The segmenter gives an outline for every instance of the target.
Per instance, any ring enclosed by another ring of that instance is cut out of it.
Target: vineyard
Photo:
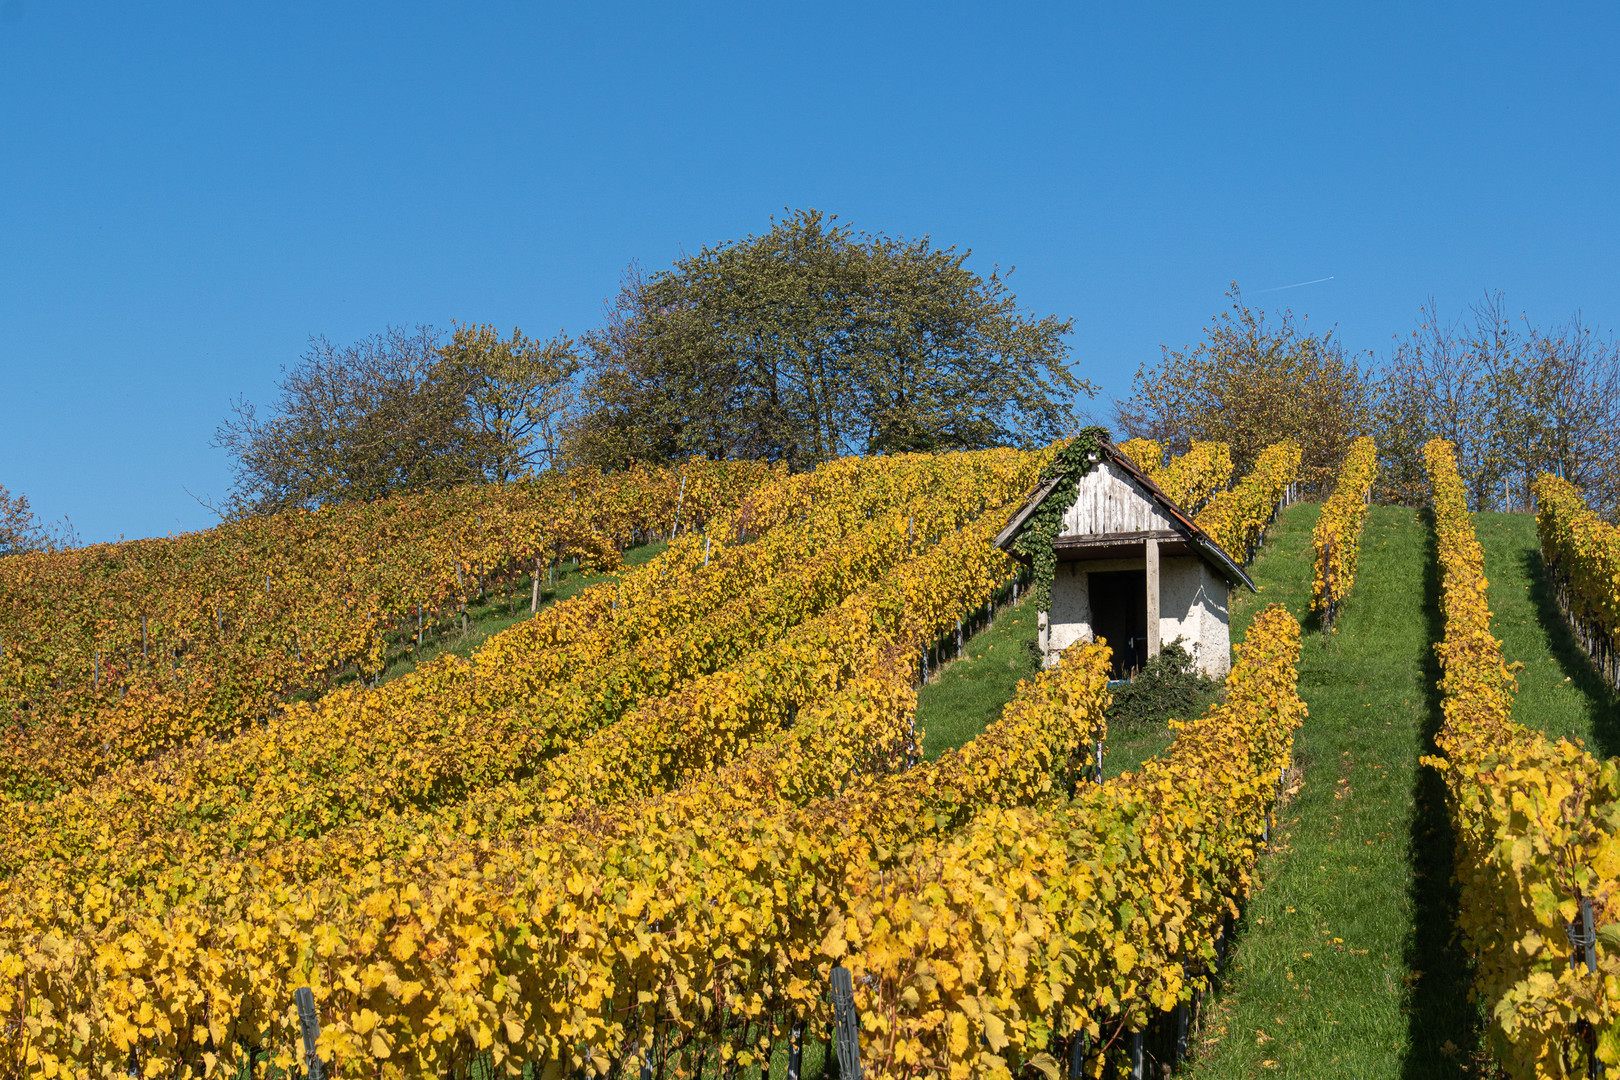
[[[1392,541],[1437,573],[1436,628],[1403,615],[1439,679],[1433,741],[1387,744],[1407,776],[1439,777],[1457,892],[1447,918],[1479,1009],[1450,1014],[1443,1071],[1472,1053],[1512,1076],[1560,1078],[1620,1064],[1620,774],[1615,763],[1514,722],[1515,670],[1492,635],[1483,558],[1449,445],[1428,446],[1432,542],[1370,504],[1380,460],[1371,438],[1352,443],[1330,489],[1300,500],[1301,447],[1279,442],[1239,474],[1226,444],[1198,442],[1178,456],[1139,439],[1118,448],[1208,541],[1254,572],[1261,594],[1234,596],[1233,662],[1207,711],[1168,719],[1162,751],[1110,766],[1111,649],[1105,640],[1077,643],[1015,683],[960,745],[925,755],[926,688],[980,671],[988,638],[1053,603],[1055,517],[1047,512],[1014,546],[992,542],[1038,491],[1061,511],[1106,444],[1094,428],[1065,446],[836,460],[809,472],[703,461],[603,475],[572,474],[231,522],[203,533],[0,560],[0,1076],[85,1077],[813,1077],[1246,1075],[1256,1069],[1322,1073],[1276,1043],[1262,960],[1318,885],[1295,869],[1303,855],[1338,874],[1367,719],[1317,688],[1345,681],[1387,586]],[[1560,621],[1610,683],[1620,640],[1620,536],[1562,479],[1537,480],[1539,545]],[[513,620],[472,648],[388,671],[438,637],[461,634],[480,604]],[[543,603],[557,574],[579,568],[597,583]],[[1408,962],[1415,991],[1399,1015],[1422,1018],[1423,971]],[[1319,740],[1342,723],[1354,738],[1333,758]],[[1286,948],[1296,968],[1334,944]],[[1313,997],[1290,970],[1284,995]]]

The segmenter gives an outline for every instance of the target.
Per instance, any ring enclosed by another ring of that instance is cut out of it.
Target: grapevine
[[[186,536],[0,558],[0,718],[9,733],[0,745],[0,790],[34,796],[75,784],[177,744],[228,734],[277,711],[292,694],[326,689],[346,669],[369,675],[380,668],[389,633],[403,639],[420,624],[429,631],[453,621],[468,601],[561,558],[576,557],[589,566],[612,567],[623,544],[674,528],[678,500],[688,529],[739,502],[772,471],[756,465],[695,462],[668,470],[639,469],[599,479],[566,472],[538,481],[401,496],[371,504],[332,506],[244,520]]]
[[[1219,545],[1241,563],[1247,563],[1258,549],[1266,528],[1278,511],[1282,499],[1297,476],[1302,452],[1294,442],[1286,440],[1268,448],[1261,454],[1254,467],[1237,486],[1214,496],[1194,522]]]
[[[57,1016],[97,1016],[75,1048],[77,1029],[40,1025],[3,1029],[29,1042],[7,1048],[54,1063],[124,1059],[136,1045],[155,1076],[203,1061],[208,1046],[272,1045],[291,1064],[285,988],[302,979],[315,983],[327,1019],[322,1040],[343,1073],[380,1064],[389,1075],[436,1073],[480,1050],[553,1062],[595,1044],[604,1053],[627,1014],[616,1006],[658,966],[686,1023],[708,1024],[715,985],[764,974],[760,968],[714,959],[743,951],[784,962],[802,954],[821,906],[815,881],[832,882],[848,845],[898,855],[903,837],[954,827],[983,805],[1024,803],[1050,792],[1078,749],[1100,735],[1107,653],[1074,649],[1065,664],[1022,690],[1001,721],[967,748],[890,778],[878,776],[825,804],[800,809],[772,803],[775,788],[733,773],[634,808],[620,829],[558,823],[505,840],[451,843],[427,867],[398,860],[353,862],[347,872],[294,888],[254,885],[265,871],[249,862],[207,877],[207,892],[162,910],[133,911],[98,886],[74,904],[58,886],[12,893],[0,920],[0,963],[29,993],[0,997],[0,1014],[56,1001]],[[821,996],[800,976],[779,991],[811,1010]],[[939,584],[919,580],[896,594],[907,604],[922,601]],[[47,928],[65,944],[48,958],[28,944]],[[581,940],[581,917],[608,931]],[[63,926],[64,904],[79,911]],[[631,952],[618,942],[645,941]]]
[[[1591,927],[1600,929],[1620,919],[1620,761],[1599,761],[1568,740],[1553,741],[1511,720],[1516,681],[1491,633],[1484,562],[1451,443],[1435,439],[1425,446],[1442,580],[1445,637],[1436,647],[1441,660],[1444,721],[1436,741],[1442,755],[1424,759],[1444,775],[1450,812],[1458,839],[1459,931],[1475,962],[1475,989],[1492,1021],[1488,1032],[1499,1062],[1509,1077],[1550,1078],[1567,1076],[1566,1062],[1596,1059],[1611,1067],[1620,1064],[1620,955],[1601,932],[1594,943],[1595,971],[1572,959],[1566,932],[1581,925],[1583,902],[1591,907]]]
[[[1117,445],[1117,449],[1126,455],[1148,478],[1157,480],[1164,463],[1164,451],[1162,446],[1157,440],[1133,438]]]
[[[120,770],[98,785],[35,804],[0,825],[0,869],[81,859],[98,861],[143,836],[141,865],[180,866],[202,855],[319,833],[373,816],[454,802],[476,788],[531,776],[545,759],[616,720],[630,708],[734,662],[874,579],[990,497],[1005,499],[1028,486],[1038,457],[1015,464],[1002,456],[960,455],[929,465],[917,481],[933,494],[906,514],[848,515],[838,500],[826,500],[790,535],[778,536],[702,566],[700,542],[688,538],[624,581],[625,596],[638,599],[620,619],[616,588],[604,585],[492,639],[469,662],[448,656],[378,690],[346,689],[290,711],[264,729]],[[930,597],[906,585],[910,607],[930,612],[961,589],[934,585]],[[981,573],[961,577],[961,587],[982,592]],[[882,477],[917,463],[893,458]],[[595,642],[594,648],[563,650],[569,640]],[[775,571],[758,581],[762,565]],[[837,537],[841,523],[855,531]]]
[[[0,904],[0,1057],[14,1073],[197,1075],[240,1070],[253,1047],[269,1051],[280,1069],[299,1064],[289,989],[310,985],[322,1020],[320,1051],[335,1076],[414,1076],[535,1063],[543,1075],[636,1066],[652,1052],[690,1073],[695,1049],[742,1067],[758,1064],[786,1017],[825,1024],[827,968],[838,962],[861,974],[863,1021],[876,1074],[1003,1072],[1050,1048],[1055,1025],[1131,1024],[1192,994],[1221,916],[1246,892],[1258,831],[1302,708],[1292,690],[1298,627],[1276,610],[1261,614],[1242,649],[1224,703],[1182,729],[1172,753],[1135,774],[1067,796],[1105,730],[1107,648],[1079,645],[1019,689],[999,720],[964,748],[910,768],[918,650],[1000,587],[1011,563],[988,543],[1050,455],[965,456],[908,481],[886,468],[811,501],[798,477],[762,487],[755,506],[711,523],[721,538],[684,538],[646,567],[494,638],[473,658],[310,706],[301,726],[274,721],[280,743],[247,734],[133,764],[153,784],[123,811],[110,783],[52,800],[17,839],[57,846],[21,858]],[[568,727],[528,774],[450,799],[435,781],[410,798],[333,826],[317,807],[366,803],[381,772],[345,757],[293,784],[270,780],[284,817],[243,815],[228,794],[253,760],[275,773],[328,708],[359,718],[345,731],[362,744],[391,713],[465,715],[433,754],[498,757],[512,745],[479,726],[559,708],[611,672],[645,682],[596,723]],[[740,543],[790,485],[801,485],[764,540]],[[672,657],[711,656],[670,683],[648,674]],[[138,806],[174,816],[174,832],[136,823]],[[1008,885],[1046,904],[1005,905]],[[917,949],[939,976],[917,981]]]
[[[1227,700],[1196,721],[1180,725],[1173,748],[1141,769],[1043,808],[989,808],[958,834],[923,844],[904,872],[857,868],[846,883],[847,906],[831,915],[823,952],[843,958],[867,992],[856,995],[874,1051],[870,1065],[882,1076],[1009,1076],[1044,1054],[1065,1060],[1058,1036],[1089,1036],[1094,1046],[1112,1032],[1142,1029],[1151,1016],[1191,1002],[1195,991],[1208,990],[1220,926],[1250,891],[1261,829],[1277,795],[1278,772],[1289,763],[1291,736],[1306,713],[1296,691],[1299,627],[1279,605],[1258,614],[1227,683]]]
[[[1587,645],[1614,682],[1613,665],[1616,645],[1620,643],[1620,530],[1588,509],[1574,485],[1550,474],[1542,474],[1532,485],[1537,504],[1537,521],[1543,559],[1559,586],[1561,600]]]
[[[1214,494],[1228,488],[1233,471],[1233,464],[1227,443],[1194,441],[1191,450],[1175,458],[1151,477],[1170,500],[1190,514],[1197,512]]]
[[[440,761],[409,755],[398,769],[372,768],[343,778],[334,766],[324,775],[328,788],[307,793],[309,778],[290,760],[254,779],[247,778],[253,763],[293,752],[316,734],[289,725],[286,745],[234,742],[229,757],[180,777],[172,772],[137,790],[120,789],[106,799],[60,798],[7,828],[6,861],[28,874],[13,886],[26,890],[28,882],[108,875],[130,888],[163,881],[166,895],[189,889],[199,870],[240,851],[281,864],[324,849],[311,839],[335,829],[376,855],[399,836],[432,846],[432,837],[452,822],[457,835],[513,828],[604,801],[656,793],[717,756],[734,753],[785,722],[793,709],[853,674],[895,639],[911,647],[944,629],[958,614],[987,600],[1008,573],[1009,561],[986,542],[1001,520],[995,515],[944,540],[858,595],[727,669],[698,679],[678,693],[655,700],[535,769],[526,753],[510,754],[514,741],[484,737]],[[529,764],[528,778],[476,791],[436,817],[426,797],[408,798],[426,768],[446,774],[450,763],[476,757],[473,749],[510,768]],[[228,802],[230,790],[249,783],[252,797],[208,814],[196,812]],[[333,729],[330,751],[361,734],[358,727]],[[391,763],[413,745],[404,737],[383,760]],[[387,719],[368,713],[374,728]]]
[[[1377,473],[1377,453],[1373,438],[1361,437],[1352,443],[1341,466],[1334,492],[1324,504],[1313,533],[1314,573],[1312,610],[1320,612],[1324,625],[1333,623],[1344,598],[1351,592],[1357,568],[1360,543],[1370,492]]]

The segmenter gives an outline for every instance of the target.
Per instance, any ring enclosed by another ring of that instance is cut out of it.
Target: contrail
[[[1277,291],[1281,291],[1298,287],[1334,280],[1334,275],[1322,278],[1263,290],[1259,290],[1255,295]]]

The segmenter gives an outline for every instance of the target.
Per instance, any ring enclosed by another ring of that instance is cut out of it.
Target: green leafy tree
[[[572,340],[563,335],[544,342],[528,338],[516,327],[506,339],[491,325],[459,325],[438,353],[447,370],[448,384],[464,386],[476,467],[491,481],[503,483],[553,464],[560,451],[562,429],[576,396],[572,378],[581,366]]]
[[[445,487],[480,478],[484,446],[469,417],[470,385],[465,373],[441,362],[439,332],[421,325],[413,330],[394,328],[344,347],[317,336],[295,366],[282,369],[278,400],[266,416],[244,399],[233,403],[231,416],[217,429],[214,445],[232,456],[233,491],[221,511],[226,517],[316,506],[329,502],[374,500],[401,491]]]
[[[1024,313],[998,272],[984,278],[965,267],[969,253],[935,248],[927,238],[906,240],[857,232],[818,211],[806,209],[775,222],[768,233],[707,248],[650,277],[632,268],[602,328],[586,336],[581,410],[568,435],[573,459],[607,468],[635,459],[665,460],[695,454],[718,458],[765,458],[804,468],[843,454],[968,448],[1047,442],[1073,427],[1072,398],[1096,390],[1069,372],[1065,339],[1072,322]]]
[[[1138,369],[1132,395],[1116,406],[1117,425],[1131,437],[1157,439],[1172,453],[1185,453],[1196,439],[1228,443],[1237,472],[1247,471],[1268,446],[1289,437],[1302,446],[1301,480],[1319,492],[1331,486],[1348,443],[1369,430],[1372,415],[1370,386],[1358,362],[1348,354],[1332,332],[1310,335],[1287,310],[1274,320],[1245,304],[1235,282],[1229,292],[1233,304],[1206,329],[1204,342],[1180,351],[1165,348],[1158,364]]]

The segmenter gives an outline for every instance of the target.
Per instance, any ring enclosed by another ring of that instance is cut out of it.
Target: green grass
[[[1111,726],[1105,741],[1103,776],[1105,781],[1138,769],[1146,762],[1167,750],[1175,742],[1167,723],[1144,727],[1127,727]]]
[[[1272,848],[1257,867],[1256,888],[1240,924],[1224,987],[1199,1034],[1191,1074],[1202,1077],[1444,1077],[1468,1075],[1475,1056],[1481,1017],[1467,1001],[1469,967],[1452,940],[1456,901],[1451,879],[1453,843],[1438,775],[1417,762],[1431,747],[1440,716],[1433,643],[1441,634],[1432,530],[1416,510],[1376,506],[1369,513],[1357,582],[1333,633],[1323,634],[1310,619],[1300,661],[1300,691],[1311,713],[1295,738],[1295,768]],[[1282,602],[1299,618],[1308,606],[1311,578],[1310,533],[1319,508],[1301,503],[1284,512],[1251,572],[1262,592],[1234,604],[1234,639],[1264,603]]]
[[[1034,606],[1023,601],[1001,608],[990,625],[967,641],[964,656],[943,666],[937,677],[919,689],[916,720],[923,733],[923,752],[926,759],[933,760],[946,750],[960,747],[977,736],[1001,714],[1002,708],[1012,697],[1020,679],[1031,678],[1039,671]]]
[[[1273,603],[1282,603],[1299,622],[1306,623],[1312,594],[1312,532],[1320,512],[1319,503],[1296,503],[1284,511],[1270,529],[1258,556],[1248,571],[1258,590],[1235,589],[1232,594],[1230,621],[1231,640],[1241,644],[1256,614]]]
[[[1541,560],[1533,514],[1484,513],[1475,516],[1476,530],[1484,550],[1493,632],[1501,639],[1505,660],[1524,665],[1517,675],[1519,690],[1513,713],[1514,721],[1552,736],[1579,739],[1604,758],[1620,753],[1620,701],[1584,653],[1563,618]]]
[[[1167,750],[1174,741],[1168,722],[1173,718],[1186,720],[1200,715],[1223,696],[1223,687],[1218,683],[1198,693],[1190,707],[1180,708],[1169,707],[1160,702],[1151,718],[1125,720],[1116,715],[1110,715],[1105,746],[1103,776],[1105,781],[1130,771],[1138,770],[1145,762]]]

